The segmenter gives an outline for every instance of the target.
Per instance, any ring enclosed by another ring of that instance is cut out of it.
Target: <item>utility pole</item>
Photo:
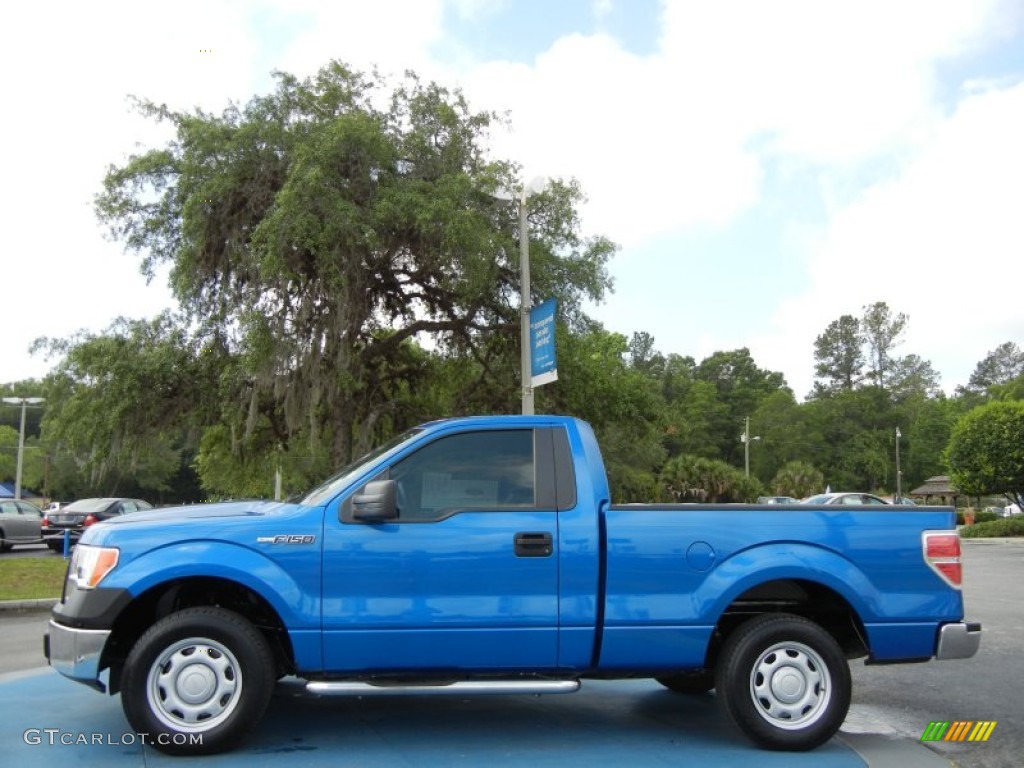
[[[4,397],[3,402],[8,404],[21,406],[21,413],[19,439],[17,456],[15,490],[15,500],[21,500],[21,493],[24,447],[26,423],[26,410],[29,405],[36,406],[44,402],[46,399],[39,397]]]

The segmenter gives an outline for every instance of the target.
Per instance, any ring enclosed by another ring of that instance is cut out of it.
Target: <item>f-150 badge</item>
[[[310,544],[314,543],[316,539],[315,535],[280,534],[272,537],[257,537],[257,543],[282,544]]]

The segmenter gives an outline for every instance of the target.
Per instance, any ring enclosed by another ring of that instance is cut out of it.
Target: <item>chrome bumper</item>
[[[48,632],[44,637],[44,651],[50,664],[59,672],[67,677],[103,691],[105,687],[99,679],[99,667],[101,655],[111,630],[76,629],[59,624],[51,619]]]
[[[972,623],[959,622],[944,625],[940,627],[935,657],[940,660],[969,658],[975,655],[980,645],[982,630],[981,623]]]

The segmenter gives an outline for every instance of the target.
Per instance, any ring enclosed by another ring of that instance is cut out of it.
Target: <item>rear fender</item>
[[[852,561],[832,550],[797,542],[775,542],[737,552],[721,563],[699,587],[694,596],[696,606],[717,621],[734,600],[752,587],[780,579],[797,579],[818,583],[841,595],[850,605],[866,628],[873,648],[876,625],[918,624],[936,627],[941,623],[960,620],[964,614],[961,591],[949,587],[937,576],[929,572],[918,550],[905,557],[895,554],[887,558],[878,558],[873,566],[879,570],[877,578],[885,580],[881,589],[869,575]]]
[[[831,589],[843,597],[864,622],[879,617],[884,609],[885,598],[861,570],[851,561],[832,551],[802,543],[773,543],[746,549],[732,555],[715,568],[701,584],[693,596],[698,615],[713,617],[715,624],[729,606],[742,594],[759,585],[778,580],[796,579],[818,583]]]

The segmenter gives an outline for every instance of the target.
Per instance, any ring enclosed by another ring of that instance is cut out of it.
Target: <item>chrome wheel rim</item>
[[[793,642],[776,643],[763,652],[753,666],[750,677],[750,694],[756,710],[761,717],[774,726],[786,730],[802,729],[818,721],[826,713],[832,694],[831,676],[820,654],[805,644]]]
[[[203,732],[215,727],[228,718],[238,705],[242,690],[242,680],[239,663],[230,650],[219,642],[204,638],[188,638],[177,642],[165,649],[150,667],[147,682],[147,694],[151,711],[163,724],[172,729],[185,732]]]

